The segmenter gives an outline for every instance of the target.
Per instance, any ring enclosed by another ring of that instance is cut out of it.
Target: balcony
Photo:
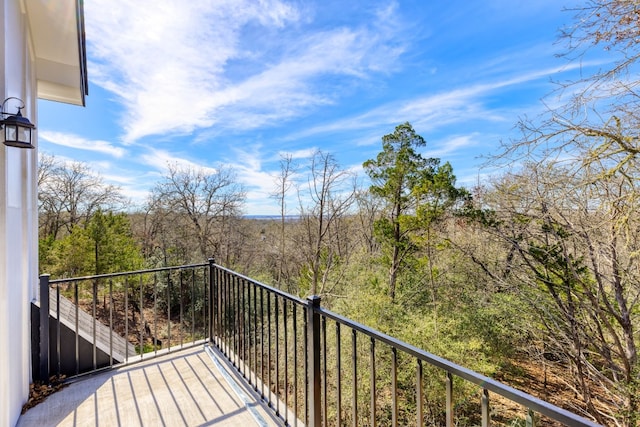
[[[41,309],[35,323],[39,325],[39,354],[34,357],[34,370],[42,379],[57,374],[67,374],[71,384],[22,416],[19,426],[36,425],[54,421],[73,426],[80,422],[95,425],[143,424],[154,425],[310,425],[314,426],[375,425],[549,425],[596,426],[588,420],[322,308],[320,297],[298,298],[217,265],[212,261],[196,265],[52,281],[46,276],[41,277]],[[128,342],[122,348],[113,344],[122,337]],[[66,299],[72,303],[71,314],[62,301]],[[88,321],[82,321],[81,311],[89,314]]]
[[[29,410],[20,418],[18,426],[75,426],[79,425],[132,426],[138,425],[161,426],[202,426],[206,425],[227,426],[250,425],[273,426],[280,424],[265,404],[240,381],[216,350],[204,350],[202,346],[195,346],[92,376],[72,383]]]

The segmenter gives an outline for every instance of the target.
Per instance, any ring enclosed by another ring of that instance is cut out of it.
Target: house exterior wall
[[[27,401],[31,376],[30,327],[30,301],[37,297],[37,192],[36,188],[37,166],[37,149],[30,150],[0,145],[0,426],[14,426],[19,418],[22,405]],[[19,0],[0,0],[0,56],[2,64],[0,71],[0,101],[10,97],[17,97],[24,101],[23,115],[37,125],[36,80],[32,46],[23,3]],[[6,105],[7,112],[14,113],[17,104],[10,100]],[[34,135],[34,145],[37,145],[37,131]]]

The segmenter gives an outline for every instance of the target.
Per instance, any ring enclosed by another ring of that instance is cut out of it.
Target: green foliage
[[[389,295],[393,300],[396,295],[396,285],[398,278],[415,260],[416,253],[422,249],[430,249],[434,243],[430,230],[433,225],[445,217],[446,212],[460,200],[468,196],[465,190],[455,187],[455,177],[449,162],[441,165],[439,159],[422,157],[418,150],[426,145],[426,141],[407,122],[396,127],[394,133],[382,137],[382,150],[375,159],[368,160],[362,165],[371,180],[370,193],[386,202],[385,215],[374,222],[374,234],[380,243],[389,267]]]
[[[132,271],[142,268],[144,262],[137,244],[132,235],[130,225],[126,215],[122,214],[104,213],[98,211],[91,218],[87,224],[74,226],[69,234],[60,240],[42,239],[40,248],[41,270],[49,273],[56,277],[68,277],[126,271]]]
[[[523,302],[509,294],[491,294],[473,284],[462,285],[452,281],[446,286],[442,283],[438,304],[433,304],[431,296],[419,292],[415,298],[405,301],[391,300],[386,291],[385,270],[378,265],[369,267],[359,264],[349,277],[350,288],[344,298],[335,302],[333,309],[350,318],[417,347],[487,375],[497,372],[509,357],[513,357],[520,343],[526,342],[526,330],[523,326],[531,319],[530,313],[522,312]],[[401,354],[398,358],[398,401],[402,403],[398,410],[402,425],[415,423],[416,402],[415,397],[416,360]],[[424,364],[425,421],[426,425],[442,425],[444,421],[444,372]],[[477,387],[456,379],[455,408],[456,418],[461,425],[473,425],[478,411]],[[391,357],[389,347],[376,346],[377,388],[382,396],[389,392]],[[366,375],[358,380],[363,388],[358,394],[365,397],[359,404],[360,409],[370,404],[366,401],[368,379]],[[383,403],[378,409],[380,425],[390,421],[390,408]],[[369,357],[365,338],[358,357],[361,361]],[[462,270],[470,267],[461,260],[453,261]]]

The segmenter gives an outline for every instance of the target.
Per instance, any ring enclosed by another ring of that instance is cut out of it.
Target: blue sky
[[[554,0],[481,0],[333,1],[243,0],[134,2],[121,0],[87,0],[85,10],[90,92],[84,108],[39,100],[39,149],[60,159],[86,162],[109,183],[116,184],[136,203],[143,204],[148,190],[165,174],[168,162],[203,168],[232,167],[247,191],[246,214],[273,214],[279,207],[271,197],[282,153],[289,153],[301,163],[317,148],[335,155],[341,166],[362,173],[361,164],[381,151],[381,136],[392,132],[397,125],[408,120],[428,142],[423,155],[451,162],[459,184],[469,186],[493,171],[481,169],[482,157],[496,151],[501,141],[517,135],[514,126],[519,116],[534,116],[544,110],[540,99],[554,88],[552,81],[575,77],[577,66],[555,56],[564,47],[557,43],[558,29],[572,22],[572,13],[561,10],[568,4]]]

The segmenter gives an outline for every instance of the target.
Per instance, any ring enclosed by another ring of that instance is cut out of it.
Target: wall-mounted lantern
[[[34,148],[32,144],[32,130],[36,128],[28,119],[22,116],[21,111],[25,106],[23,101],[20,98],[10,97],[5,99],[0,107],[0,113],[3,118],[0,122],[0,129],[3,129],[3,143],[8,146],[23,148]],[[21,104],[17,108],[17,113],[13,114],[5,112],[5,104],[10,100],[17,100]]]

